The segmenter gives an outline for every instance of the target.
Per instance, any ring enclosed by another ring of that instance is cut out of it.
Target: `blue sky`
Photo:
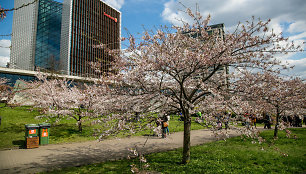
[[[143,32],[144,28],[149,29],[153,29],[162,25],[170,25],[172,24],[179,25],[178,19],[189,20],[186,15],[182,12],[183,8],[178,2],[182,2],[185,6],[193,8],[193,10],[197,3],[201,12],[204,17],[211,13],[212,19],[210,24],[225,23],[226,30],[230,31],[236,26],[239,21],[243,22],[251,19],[252,16],[265,20],[269,18],[272,19],[271,26],[276,32],[282,32],[287,37],[292,40],[297,44],[301,44],[305,49],[306,33],[306,0],[102,0],[122,12],[122,36],[126,35],[124,28],[127,28],[129,32],[137,36],[138,34]],[[294,53],[284,56],[279,56],[280,60],[289,62],[291,65],[295,65],[295,69],[287,74],[300,76],[306,80],[306,52],[301,53]],[[0,37],[0,67],[9,60],[9,48],[1,48],[10,46],[10,37]],[[11,11],[4,20],[0,22],[0,35],[6,34],[10,34],[12,29],[12,18],[13,14]],[[13,0],[0,0],[0,6],[7,9],[13,7]],[[57,0],[61,2],[63,0]]]

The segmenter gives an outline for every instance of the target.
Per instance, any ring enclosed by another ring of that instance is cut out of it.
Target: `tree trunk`
[[[82,132],[82,124],[81,120],[82,118],[81,114],[81,110],[83,107],[83,105],[80,105],[78,109],[79,109],[77,114],[78,116],[78,121],[77,119],[78,123],[78,126],[79,132]]]
[[[277,108],[276,122],[274,132],[274,138],[277,138],[278,134],[278,131],[279,119],[280,116],[278,104],[277,106],[276,110]]]
[[[188,111],[185,116],[184,123],[184,132],[183,149],[183,154],[182,163],[185,164],[189,163],[190,161],[190,135],[191,131],[190,133],[191,127],[191,117]]]
[[[78,123],[78,128],[79,132],[82,132],[82,127],[81,116],[79,116]]]

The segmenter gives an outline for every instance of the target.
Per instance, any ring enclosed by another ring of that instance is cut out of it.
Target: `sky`
[[[244,22],[254,16],[263,20],[271,19],[270,28],[273,28],[275,32],[282,32],[285,37],[289,37],[289,40],[301,45],[305,50],[306,32],[306,0],[102,0],[113,7],[121,11],[122,15],[122,35],[123,37],[127,35],[126,29],[132,34],[138,36],[146,29],[150,30],[155,29],[162,25],[180,25],[179,20],[182,19],[186,21],[190,20],[183,11],[184,7],[179,2],[192,9],[198,6],[201,13],[204,17],[210,14],[211,16],[211,24],[225,23],[226,31],[231,32],[239,22]],[[299,53],[291,53],[287,55],[281,55],[276,58],[295,66],[295,68],[285,74],[298,76],[306,79],[306,52],[301,52]],[[10,37],[4,37],[0,36],[0,66],[5,66],[7,61],[9,61],[9,55],[10,51],[8,47],[10,46]],[[6,18],[2,21],[0,21],[0,35],[10,34],[12,30],[12,25],[13,13],[9,12]],[[0,0],[0,6],[6,9],[13,8],[14,4],[14,0]],[[63,0],[56,0],[60,2]]]

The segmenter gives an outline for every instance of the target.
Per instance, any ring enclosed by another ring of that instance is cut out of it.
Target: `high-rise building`
[[[102,66],[101,68],[102,72],[107,72],[110,66],[110,62],[112,61],[112,57],[102,49],[95,48],[96,45],[106,45],[110,49],[120,49],[121,16],[121,13],[108,5],[99,0],[64,0],[63,13],[63,21],[62,30],[61,47],[63,48],[61,51],[61,56],[62,64],[67,72],[70,72],[70,75],[85,76],[94,74],[98,75],[90,63],[100,61]]]
[[[60,70],[59,62],[60,60],[60,47],[61,27],[62,23],[61,20],[62,8],[62,4],[54,1],[48,0],[38,0],[38,6],[37,10],[38,10],[36,30],[35,47],[35,51],[34,66],[43,68],[49,70]]]
[[[45,70],[54,70],[64,74],[80,76],[96,76],[100,75],[91,64],[98,61],[101,66],[99,72],[109,72],[110,64],[113,58],[102,49],[94,46],[99,45],[105,45],[110,49],[120,49],[121,22],[121,12],[108,5],[100,0],[65,0],[61,3],[51,0],[37,0],[37,2],[14,11],[13,28],[11,57],[10,64],[12,68],[28,70],[34,70],[38,68]],[[15,0],[15,8],[34,1],[35,0]]]
[[[210,35],[212,35],[221,39],[224,39],[225,28],[224,23],[220,23],[220,24],[211,25],[206,28],[207,33]],[[228,86],[228,81],[227,74],[229,74],[229,69],[227,65],[222,65],[215,74],[222,77],[221,80],[222,81],[225,83],[227,88]],[[214,70],[214,67],[212,66],[207,66],[206,68],[207,72],[203,73],[203,72],[199,74],[195,75],[194,79],[195,78],[201,78],[205,77],[209,74]],[[200,37],[201,33],[199,32],[193,32],[189,31],[191,32],[185,32],[186,35],[193,38],[197,38]]]
[[[10,59],[10,64],[12,68],[22,69],[27,70],[34,70],[36,66],[45,69],[56,68],[49,66],[52,64],[51,59],[59,61],[60,57],[60,44],[61,30],[62,4],[58,2],[50,0],[40,0],[30,5],[14,11],[13,21],[12,38],[12,45]],[[14,4],[15,8],[19,7],[25,4],[33,2],[33,0],[15,0]]]

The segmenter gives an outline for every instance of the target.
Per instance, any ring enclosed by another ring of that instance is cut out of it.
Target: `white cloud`
[[[6,57],[0,56],[0,67],[6,67],[6,66],[9,61],[9,57]]]
[[[11,41],[9,40],[0,40],[0,67],[4,67],[8,64],[6,63],[9,62],[10,56],[10,49],[7,47],[10,47],[11,43]]]
[[[304,32],[303,33],[291,36],[290,37],[289,39],[292,40],[305,40],[306,36],[306,31]]]
[[[278,33],[283,32],[288,32],[292,33],[301,32],[305,31],[306,25],[306,18],[305,20],[306,12],[306,1],[304,0],[234,0],[213,0],[215,1],[207,0],[168,0],[164,5],[164,10],[162,14],[162,18],[167,21],[171,23],[176,25],[181,24],[178,20],[182,19],[189,22],[192,22],[190,18],[183,12],[184,8],[179,2],[195,11],[197,4],[201,13],[205,18],[209,13],[211,16],[211,24],[224,23],[226,27],[226,29],[230,31],[234,29],[238,22],[243,22],[247,20],[250,20],[253,15],[256,18],[261,18],[262,20],[273,19],[269,26],[275,30],[273,31]]]
[[[174,0],[172,0],[164,4],[164,10],[162,14],[163,19],[170,22],[175,25],[179,25],[181,24],[180,20],[182,19],[186,20],[187,16],[184,12],[180,11],[177,11],[177,2]]]
[[[306,27],[306,21],[297,21],[293,23],[289,26],[288,31],[288,32],[292,33],[297,32],[301,32],[305,31]]]
[[[298,76],[303,79],[306,79],[306,58],[301,58],[303,59],[295,60],[287,60],[287,61],[290,65],[294,65],[294,66],[293,70],[291,70],[287,73],[286,74],[297,76]]]
[[[293,41],[297,45],[301,45],[305,50],[306,32],[306,0],[231,0],[213,0],[215,1],[207,0],[169,0],[164,5],[164,9],[162,15],[162,19],[176,25],[182,24],[178,20],[184,19],[182,20],[192,23],[191,19],[183,12],[184,8],[179,2],[195,11],[196,6],[198,6],[201,13],[205,18],[209,13],[211,16],[211,20],[210,24],[224,23],[227,31],[233,31],[238,23],[250,20],[252,16],[254,16],[263,20],[271,19],[270,28],[273,28],[274,33],[284,33],[289,37],[289,41]],[[280,60],[289,62],[291,65],[295,65],[296,67],[290,74],[300,75],[304,78],[306,78],[306,58],[298,60],[293,60],[292,56],[296,56],[296,53],[290,53],[290,54],[277,57]],[[306,53],[302,53],[302,57],[306,57]]]
[[[293,23],[299,21],[305,21],[306,11],[306,1],[304,0],[242,0],[213,0],[215,1],[207,0],[200,0],[202,1],[194,0],[171,0],[164,4],[164,12],[162,15],[163,19],[168,21],[172,23],[177,23],[174,18],[171,18],[171,16],[176,16],[185,19],[186,17],[177,9],[184,9],[184,7],[177,2],[180,2],[191,9],[195,9],[197,3],[201,13],[204,17],[209,13],[212,17],[212,23],[225,23],[226,27],[231,27],[235,25],[240,21],[243,22],[246,20],[250,19],[251,16],[259,17],[263,19],[267,19],[270,18],[275,19],[279,18],[278,21],[281,22],[288,22]],[[304,25],[300,22],[292,26],[292,27],[297,29]]]
[[[124,0],[103,0],[104,2],[117,9],[120,10],[124,3]]]
[[[0,56],[8,56],[8,58],[10,54],[10,50],[11,49],[7,48],[11,46],[11,41],[9,40],[0,40]]]

